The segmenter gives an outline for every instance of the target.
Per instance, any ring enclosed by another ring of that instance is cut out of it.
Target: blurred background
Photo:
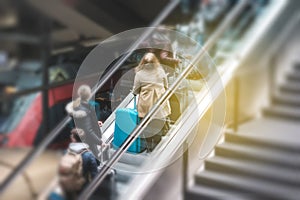
[[[202,64],[199,77],[195,73],[185,77],[191,86],[189,90],[202,94],[203,81],[208,81],[217,71],[221,77],[223,86],[207,104],[192,102],[200,106],[202,115],[194,119],[195,126],[189,129],[178,122],[184,119],[182,105],[183,92],[179,91],[174,101],[171,119],[173,127],[180,127],[186,136],[180,143],[174,143],[172,149],[162,149],[160,154],[170,158],[182,150],[185,140],[189,140],[189,134],[194,139],[189,149],[168,167],[153,174],[147,174],[147,179],[120,171],[114,181],[116,186],[102,190],[95,199],[228,199],[236,198],[241,199],[297,199],[299,194],[300,112],[300,46],[299,29],[300,17],[299,12],[300,2],[291,0],[172,0],[155,0],[149,1],[128,0],[124,1],[118,0],[103,1],[89,0],[0,0],[0,178],[1,184],[0,199],[44,199],[56,174],[58,163],[63,152],[70,142],[70,131],[74,126],[66,116],[65,106],[72,100],[73,85],[81,63],[93,48],[102,41],[118,33],[136,28],[151,26],[165,28],[185,34],[204,48],[211,58],[211,64]],[[135,51],[122,62],[120,67],[102,87],[96,92],[94,105],[98,119],[108,124],[115,109],[125,101],[132,86],[132,76],[122,81],[123,92],[114,93],[113,89],[121,76],[138,64],[145,51]],[[170,46],[172,58],[181,59],[180,67],[187,68],[186,62],[194,59],[202,49],[186,43],[179,38],[171,38],[163,32],[159,37],[152,35],[150,39],[163,47]],[[211,123],[212,105],[218,100],[220,93],[226,106],[224,124],[215,124],[222,128],[222,133],[207,146],[205,142],[212,129],[206,127]],[[107,69],[114,68],[116,62],[123,57],[115,51],[115,60]],[[182,113],[176,114],[175,103],[180,104]],[[175,78],[180,77],[181,71],[177,71]],[[130,160],[125,165],[134,166]],[[195,131],[190,131],[196,127],[201,126]],[[180,56],[173,52],[182,52]],[[137,186],[140,192],[134,191]]]

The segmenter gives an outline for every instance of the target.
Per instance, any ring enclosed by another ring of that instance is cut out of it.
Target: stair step
[[[300,81],[300,70],[296,70],[298,71],[294,71],[294,72],[287,75],[287,79],[290,81],[296,81],[296,82]]]
[[[286,93],[292,93],[299,94],[300,92],[300,83],[296,82],[288,82],[284,83],[284,84],[280,86],[280,91]]]
[[[286,119],[293,120],[300,120],[300,109],[299,107],[289,106],[275,105],[277,106],[272,106],[264,109],[263,112],[266,116],[270,117],[274,117]]]
[[[217,156],[233,158],[244,160],[248,160],[255,161],[263,163],[274,164],[281,166],[295,169],[299,169],[300,165],[300,156],[297,154],[291,154],[281,151],[273,149],[269,149],[264,147],[255,147],[239,145],[237,144],[227,142],[217,146],[215,150],[215,153]]]
[[[245,135],[229,133],[226,133],[225,136],[225,141],[233,143],[241,144],[245,145],[273,148],[279,150],[287,151],[287,152],[300,154],[300,146],[293,146],[289,143],[285,143],[281,141],[271,140],[270,139],[261,137],[259,139],[257,136]]]
[[[297,72],[298,69],[300,72],[300,63],[296,63],[294,64],[294,68]]]
[[[205,161],[205,169],[212,171],[217,171],[222,172],[228,174],[234,174],[244,176],[254,177],[258,179],[264,180],[273,181],[278,183],[289,184],[293,186],[300,186],[300,170],[295,170],[282,168],[271,165],[267,165],[243,160],[239,160],[235,159],[216,156]]]
[[[300,96],[299,94],[287,93],[281,93],[280,95],[274,96],[272,100],[273,102],[273,104],[289,106],[299,106],[300,108]]]
[[[256,199],[253,194],[245,193],[239,192],[241,193],[231,191],[231,190],[216,189],[212,187],[204,186],[194,185],[189,188],[188,189],[185,194],[185,199],[190,200],[197,200],[201,199],[210,200],[214,200],[218,199],[223,200],[241,200],[241,199],[245,200]],[[252,198],[249,197],[252,196]]]
[[[238,192],[244,192],[257,195],[262,197],[258,199],[298,199],[300,194],[299,188],[295,187],[288,186],[281,184],[276,184],[272,182],[266,181],[260,181],[257,179],[236,175],[231,174],[227,174],[209,171],[204,171],[195,175],[195,182],[200,186],[208,186],[216,188],[228,189],[237,191]]]

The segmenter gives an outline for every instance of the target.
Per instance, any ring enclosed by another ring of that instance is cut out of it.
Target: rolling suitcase
[[[138,111],[137,113],[136,104],[136,97],[134,97],[134,108],[121,108],[116,110],[115,127],[113,144],[114,148],[120,147],[132,132],[139,122]],[[142,138],[138,137],[134,142],[128,149],[127,151],[134,153],[139,153],[145,150],[145,146],[144,142]]]

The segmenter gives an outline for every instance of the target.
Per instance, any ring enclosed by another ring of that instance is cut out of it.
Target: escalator
[[[211,36],[204,46],[176,78],[170,87],[140,124],[137,127],[120,148],[116,150],[110,150],[110,158],[102,168],[97,176],[85,190],[81,194],[79,199],[87,199],[91,197],[106,199],[139,199],[143,197],[144,193],[159,176],[160,172],[148,173],[162,168],[172,161],[175,154],[189,138],[193,138],[197,132],[197,126],[199,121],[216,100],[222,93],[226,85],[230,80],[233,72],[239,65],[242,60],[247,56],[247,52],[253,48],[253,42],[246,42],[249,37],[248,33],[260,26],[267,28],[267,22],[261,23],[260,15],[254,16],[254,20],[250,17],[253,21],[249,27],[245,27],[238,19],[242,14],[242,12],[248,5],[248,1],[241,1],[225,18],[224,20]],[[183,100],[186,102],[181,115],[178,119],[171,127],[168,133],[151,153],[144,152],[137,155],[131,154],[126,152],[132,142],[146,129],[155,113],[163,103],[169,100],[172,94],[176,93],[185,82],[189,82],[186,88],[187,92]],[[186,77],[191,73],[195,67],[197,71],[197,65],[203,59],[211,60],[206,52],[216,45],[218,41],[227,39],[227,42],[237,39],[235,38],[240,36],[240,40],[234,41],[239,48],[248,49],[243,52],[239,52],[238,48],[222,48],[222,54],[215,53],[213,58],[221,62],[217,69],[215,67],[208,77],[204,78],[206,83],[197,88],[189,86],[190,81],[186,81]],[[31,161],[43,151],[55,136],[59,134],[63,127],[70,121],[70,117],[66,117],[49,135],[16,169],[15,173],[9,177],[1,186],[1,192],[5,189],[16,176],[22,172]],[[113,139],[114,121],[114,112],[106,121],[103,126],[103,135],[107,143],[111,143]],[[106,190],[113,190],[105,195],[99,192],[104,185],[106,176],[110,173],[112,167],[116,169],[115,182],[115,188],[109,188]],[[153,22],[153,26],[158,25],[165,16],[179,3],[175,1],[170,4],[158,18]],[[284,3],[278,3],[272,2],[266,9],[269,13],[278,12]],[[107,76],[102,77],[104,83],[109,79],[110,75],[114,73],[126,58],[126,56],[116,63],[116,67],[109,71]],[[119,107],[132,107],[133,97],[129,94]],[[224,33],[231,29],[235,29],[237,33],[232,37],[227,37]],[[214,123],[221,127],[225,115],[216,118]],[[147,32],[143,39],[143,37],[133,45],[133,50],[148,34]],[[216,143],[219,136],[213,138],[212,147]],[[224,55],[224,51],[230,55],[239,54],[239,57]],[[94,91],[100,88],[102,84],[102,81]],[[268,20],[274,20],[275,16]],[[235,25],[232,24],[237,21]]]

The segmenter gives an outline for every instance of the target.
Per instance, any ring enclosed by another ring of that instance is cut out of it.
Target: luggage
[[[132,132],[135,128],[139,122],[138,111],[137,113],[136,104],[136,97],[134,97],[134,107],[133,109],[129,108],[121,108],[116,110],[115,126],[114,135],[113,145],[116,149],[116,147],[120,147]],[[128,149],[127,151],[130,152],[135,153],[139,153],[145,150],[145,147],[144,142],[142,138],[138,137],[134,142]]]

